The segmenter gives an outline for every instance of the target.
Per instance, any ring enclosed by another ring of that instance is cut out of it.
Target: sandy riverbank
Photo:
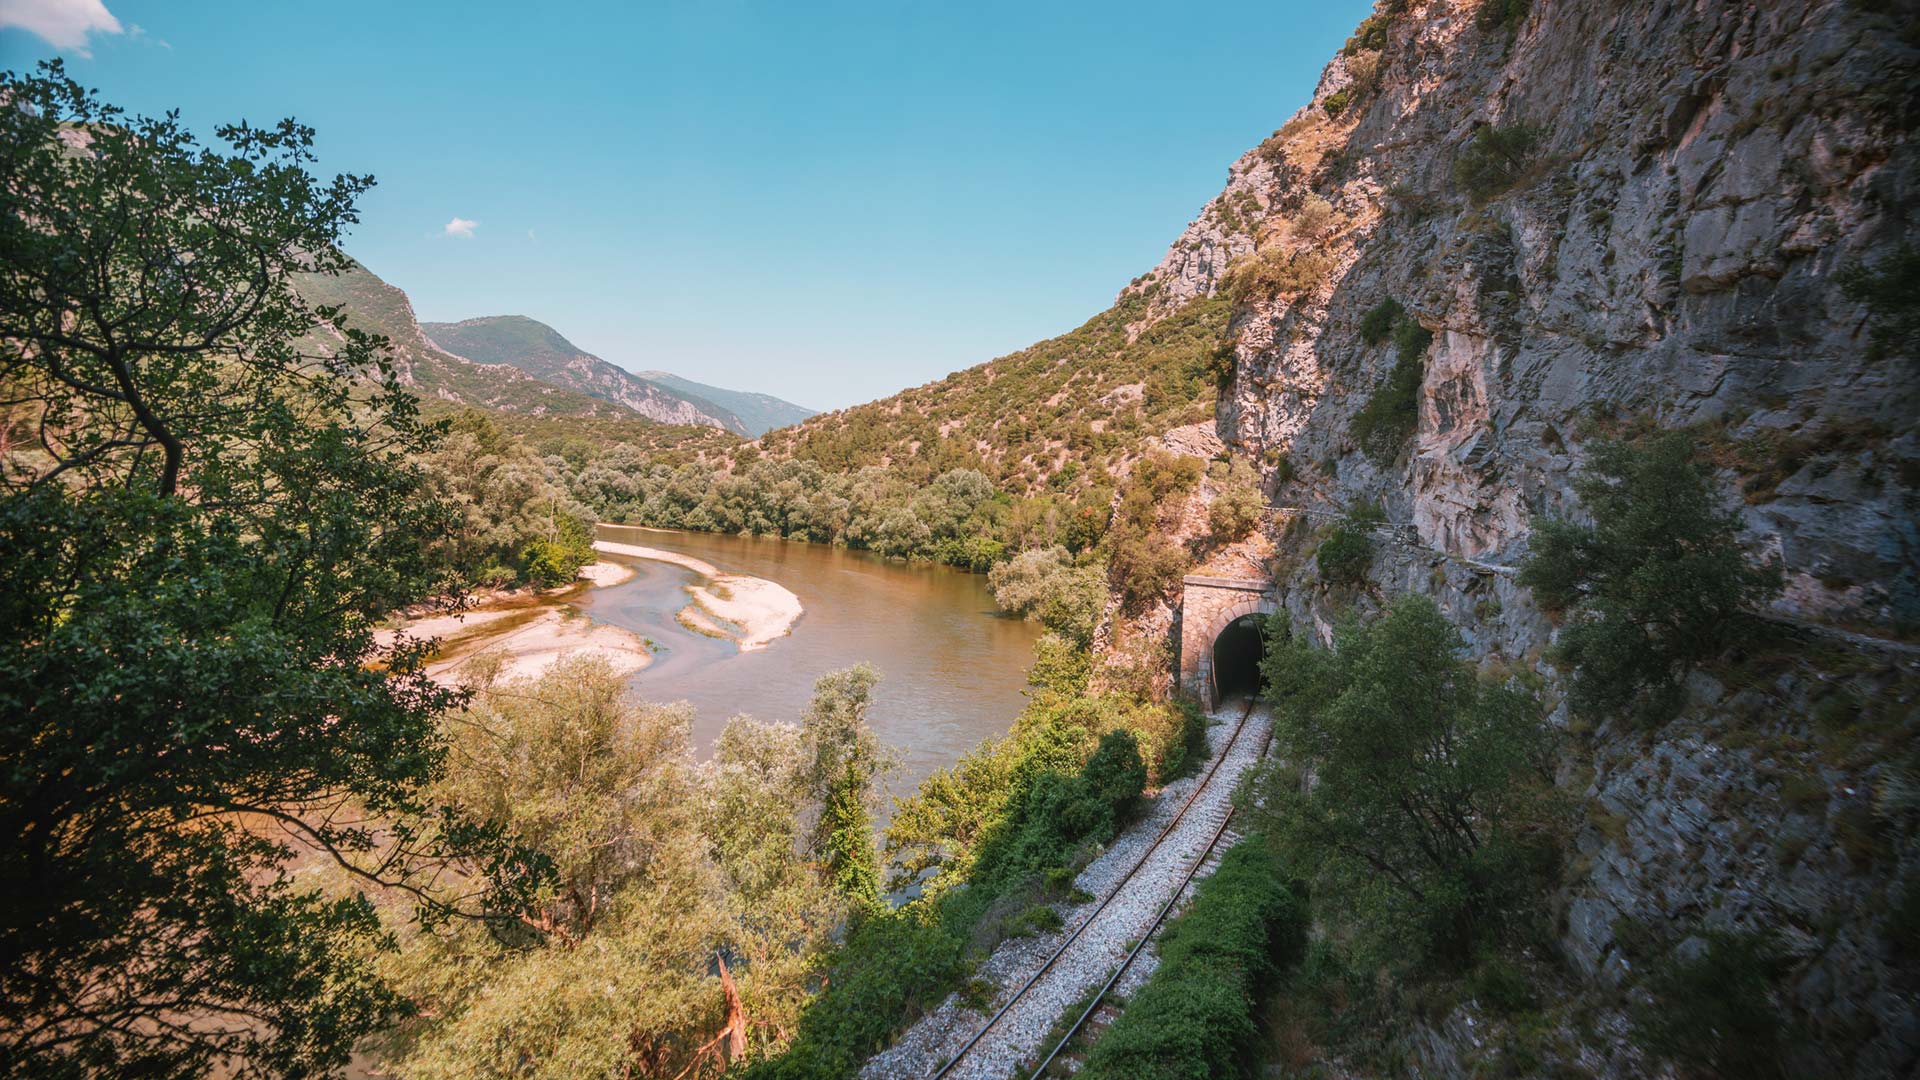
[[[469,660],[486,651],[506,654],[498,679],[537,678],[563,656],[581,654],[602,656],[622,675],[642,670],[651,660],[650,642],[622,628],[592,622],[587,616],[552,599],[563,590],[515,595],[473,610],[408,620],[396,630],[381,632],[386,641],[399,632],[416,639],[437,638],[440,646],[425,670],[430,677],[445,684],[458,683],[460,668]],[[579,577],[591,587],[605,587],[631,579],[636,571],[620,564],[602,561],[583,568]]]
[[[777,583],[760,578],[726,572],[702,560],[676,552],[630,544],[596,541],[593,546],[599,552],[672,563],[692,570],[710,580],[708,585],[688,587],[694,602],[682,611],[682,621],[704,633],[718,632],[736,641],[743,652],[758,649],[789,632],[804,610],[797,596]]]

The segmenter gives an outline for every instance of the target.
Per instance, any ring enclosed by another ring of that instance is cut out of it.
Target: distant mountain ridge
[[[480,317],[456,322],[422,323],[422,331],[440,348],[479,363],[509,365],[550,384],[624,406],[650,418],[666,423],[714,426],[750,438],[813,415],[812,411],[764,394],[754,394],[705,385],[663,372],[636,374],[579,348],[550,326],[522,315]]]
[[[655,384],[697,399],[709,401],[731,412],[746,424],[748,437],[756,438],[768,431],[793,425],[818,414],[817,410],[810,409],[768,394],[725,389],[698,382],[664,371],[644,371],[639,373],[641,377]]]
[[[441,348],[423,332],[407,295],[357,262],[340,275],[304,275],[295,282],[295,288],[309,304],[342,306],[351,327],[385,336],[402,384],[426,399],[481,407],[511,413],[588,417],[632,417],[634,411],[594,395],[542,381],[516,366],[479,362]],[[325,350],[328,341],[317,335],[316,345]]]

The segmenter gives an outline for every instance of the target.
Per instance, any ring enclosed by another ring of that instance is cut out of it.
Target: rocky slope
[[[509,365],[481,363],[451,353],[436,345],[422,330],[407,295],[357,263],[341,275],[310,275],[297,282],[297,289],[309,304],[344,307],[350,327],[386,336],[402,382],[425,399],[530,415],[614,418],[635,416],[630,409],[580,392],[546,383]]]
[[[644,371],[639,375],[651,383],[687,397],[713,403],[738,418],[742,426],[738,433],[756,439],[768,431],[793,425],[815,415],[816,411],[767,394],[732,390],[701,383],[664,371]]]
[[[511,366],[546,383],[612,402],[660,423],[717,427],[748,437],[759,434],[742,418],[722,405],[638,375],[578,348],[550,326],[524,316],[493,316],[448,323],[432,322],[422,324],[423,331],[440,348],[481,364]]]
[[[1327,68],[1310,105],[1231,167],[1227,185],[1150,272],[1123,291],[1135,335],[1211,296],[1232,298],[1231,355],[1213,426],[1229,451],[1261,463],[1278,514],[1264,537],[1209,557],[1225,570],[1264,560],[1295,623],[1325,629],[1345,609],[1372,610],[1402,591],[1432,594],[1490,669],[1537,672],[1552,697],[1563,676],[1547,658],[1558,627],[1510,577],[1542,515],[1579,514],[1568,483],[1595,437],[1647,428],[1689,428],[1709,447],[1756,543],[1782,564],[1789,584],[1772,615],[1814,629],[1798,654],[1695,675],[1687,713],[1661,730],[1571,726],[1560,782],[1583,808],[1556,906],[1560,987],[1528,1051],[1536,1069],[1631,1077],[1660,1071],[1625,1032],[1640,970],[1697,951],[1708,930],[1767,930],[1789,953],[1775,991],[1795,1031],[1789,1075],[1907,1076],[1920,1062],[1914,947],[1914,756],[1920,591],[1920,386],[1914,356],[1870,347],[1880,321],[1842,286],[1853,268],[1886,266],[1913,242],[1920,168],[1909,134],[1920,117],[1920,46],[1912,5],[1828,1],[1743,4],[1537,0],[1531,5],[1388,1]],[[1515,1066],[1502,1025],[1468,1002],[1395,1036],[1421,1075],[1460,1076]],[[1387,513],[1367,585],[1354,591],[1321,583],[1312,563],[1316,517],[1373,502]],[[1355,434],[1399,363],[1416,376],[1403,443]],[[1103,631],[1104,642],[1178,639],[1177,611],[1168,607]],[[1390,300],[1431,337],[1409,332],[1402,350],[1362,326]]]

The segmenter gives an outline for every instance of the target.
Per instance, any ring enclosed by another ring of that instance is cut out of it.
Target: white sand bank
[[[743,651],[761,648],[776,638],[786,635],[804,610],[797,596],[777,583],[760,578],[725,572],[702,560],[676,552],[630,544],[596,541],[593,546],[599,552],[671,563],[688,568],[709,579],[710,585],[689,587],[699,611],[739,627],[738,633],[728,632]]]

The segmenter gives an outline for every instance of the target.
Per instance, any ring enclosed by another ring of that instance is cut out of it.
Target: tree
[[[1530,692],[1482,683],[1459,655],[1461,637],[1427,597],[1404,596],[1372,624],[1343,623],[1330,651],[1294,634],[1282,615],[1275,616],[1263,669],[1275,718],[1275,761],[1262,778],[1254,814],[1292,864],[1317,881],[1357,932],[1387,954],[1407,951],[1456,964],[1468,958],[1476,941],[1522,906],[1536,827],[1544,819],[1546,738],[1542,710]]]
[[[1776,566],[1757,564],[1742,544],[1740,517],[1720,506],[1688,435],[1668,432],[1638,445],[1610,441],[1596,445],[1574,488],[1594,524],[1548,519],[1536,527],[1532,553],[1518,578],[1550,610],[1571,610],[1574,619],[1560,637],[1559,652],[1575,669],[1569,700],[1578,713],[1596,717],[1625,712],[1649,724],[1670,719],[1684,703],[1683,677],[1691,667],[1752,635],[1757,624],[1752,612],[1778,591],[1781,577]]]
[[[1098,566],[1075,566],[1064,548],[1057,547],[1027,550],[991,569],[988,585],[1001,609],[1040,621],[1050,631],[1083,649],[1089,642],[1107,599],[1104,578]]]
[[[622,678],[600,657],[564,658],[539,679],[499,683],[483,661],[470,674],[481,687],[471,707],[446,722],[455,746],[436,794],[454,806],[504,821],[552,857],[557,873],[516,928],[459,924],[412,933],[387,969],[426,1016],[387,1038],[379,1056],[402,1075],[413,1077],[514,1075],[536,1077],[671,1075],[706,1064],[716,1074],[725,1063],[698,1049],[708,1033],[728,1023],[709,966],[731,932],[724,879],[701,830],[704,780],[690,759],[691,708],[633,701]],[[785,943],[813,951],[804,937]]]
[[[821,810],[809,847],[839,891],[859,909],[878,905],[879,870],[869,810],[876,796],[874,780],[893,766],[894,755],[880,744],[865,717],[879,673],[865,663],[820,677],[800,728],[809,759],[804,788]]]
[[[294,123],[218,128],[225,150],[201,146],[174,117],[131,117],[98,101],[51,62],[34,74],[0,76],[0,407],[13,441],[0,477],[0,833],[0,1071],[21,1075],[200,1073],[224,1057],[249,1074],[303,1074],[344,1064],[354,1041],[408,1011],[367,960],[389,940],[366,890],[412,899],[424,915],[510,916],[544,878],[540,861],[506,843],[502,830],[437,807],[427,794],[447,748],[435,717],[458,700],[423,675],[424,642],[378,642],[373,626],[390,611],[446,589],[424,553],[449,520],[408,459],[433,441],[374,339],[344,325],[337,311],[307,308],[289,286],[294,274],[337,272],[347,264],[335,245],[369,179],[310,175],[312,131]],[[347,884],[324,894],[296,870],[335,865]],[[442,894],[426,883],[452,863],[466,887]]]

